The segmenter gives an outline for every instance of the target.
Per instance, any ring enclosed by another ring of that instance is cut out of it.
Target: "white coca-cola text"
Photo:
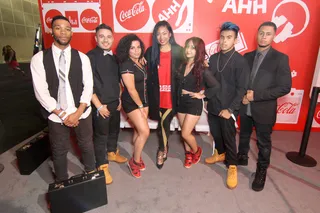
[[[126,20],[131,18],[145,11],[144,8],[144,4],[143,6],[144,1],[141,1],[141,2],[134,4],[132,8],[126,11],[122,10],[120,13],[120,21],[123,22]]]
[[[86,23],[90,24],[93,23],[98,24],[98,17],[83,17],[81,21],[83,22],[81,23]]]
[[[51,23],[52,22],[52,18],[50,17],[49,16],[46,20],[46,23]]]
[[[218,46],[218,42],[211,44],[209,48],[207,49],[207,53],[210,55],[212,55],[218,52],[219,48]]]
[[[316,115],[316,118],[319,119],[320,119],[320,110],[319,110]]]
[[[283,103],[279,105],[278,105],[277,109],[277,113],[282,114],[294,114],[296,110],[298,105],[300,104],[297,103],[285,102]]]

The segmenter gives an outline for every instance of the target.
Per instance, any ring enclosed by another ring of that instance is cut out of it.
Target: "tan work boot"
[[[233,165],[230,165],[228,169],[227,180],[227,186],[229,189],[233,189],[236,188],[237,184],[237,166]]]
[[[127,162],[128,159],[123,156],[120,155],[119,150],[118,148],[116,152],[108,152],[108,159],[109,161],[113,161],[119,163],[123,163]]]
[[[113,181],[113,180],[110,174],[108,167],[110,165],[106,164],[101,165],[98,169],[100,171],[104,171],[105,179],[107,185],[112,183]]]
[[[223,162],[225,159],[225,153],[219,154],[218,153],[217,148],[216,150],[215,148],[214,153],[211,157],[206,158],[205,161],[208,164],[213,164],[217,162]]]

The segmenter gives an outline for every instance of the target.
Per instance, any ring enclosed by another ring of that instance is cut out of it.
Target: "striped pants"
[[[174,116],[172,109],[168,109],[160,108],[159,115],[160,113],[160,119],[158,124],[158,128],[159,140],[159,149],[160,151],[164,151],[165,148],[168,144],[168,140],[170,133],[170,124]]]

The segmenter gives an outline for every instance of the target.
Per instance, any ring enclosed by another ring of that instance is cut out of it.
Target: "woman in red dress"
[[[8,64],[10,70],[12,71],[16,70],[20,71],[24,76],[25,74],[25,72],[19,67],[19,63],[17,61],[16,57],[16,53],[12,48],[10,45],[7,45],[2,48],[2,54],[6,63]]]

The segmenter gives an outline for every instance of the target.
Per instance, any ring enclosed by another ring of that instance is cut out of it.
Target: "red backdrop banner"
[[[183,46],[186,39],[192,36],[199,36],[205,41],[208,54],[210,55],[218,51],[219,26],[226,21],[233,22],[240,26],[239,41],[235,49],[243,54],[256,48],[256,36],[258,26],[265,21],[274,21],[278,27],[277,35],[274,41],[273,47],[290,56],[289,57],[293,83],[291,92],[278,100],[278,114],[275,129],[280,130],[303,130],[308,110],[310,89],[320,43],[320,2],[316,0],[79,0],[75,1],[65,0],[39,0],[39,8],[41,16],[44,35],[45,47],[49,47],[53,40],[49,32],[52,17],[56,15],[61,14],[69,18],[73,28],[73,37],[71,43],[73,47],[85,53],[95,46],[94,29],[99,23],[105,23],[114,29],[115,44],[114,49],[120,38],[129,33],[136,33],[144,42],[146,46],[150,46],[151,40],[151,33],[156,22],[160,20],[167,20],[173,28],[177,42]],[[313,124],[315,130],[320,130],[320,104],[316,111]]]

